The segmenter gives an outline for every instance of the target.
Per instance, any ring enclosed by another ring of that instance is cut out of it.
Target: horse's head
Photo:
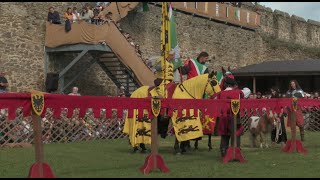
[[[224,82],[227,76],[228,77],[234,80],[235,80],[235,78],[230,69],[230,65],[226,71],[223,66],[222,68],[221,66],[222,74],[222,80],[220,82],[220,87],[221,89],[225,89]]]
[[[217,74],[217,72],[213,71],[208,75],[208,81],[205,91],[209,96],[211,96],[215,94],[220,92],[221,90],[221,88],[220,88],[218,80],[216,76]]]

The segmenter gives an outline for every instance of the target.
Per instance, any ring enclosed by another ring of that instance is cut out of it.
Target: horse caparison
[[[216,93],[220,92],[221,90],[216,77],[216,73],[214,71],[208,74],[201,75],[185,81],[182,84],[184,88],[183,89],[179,88],[179,84],[175,89],[172,98],[175,99],[202,99],[204,93],[208,93],[209,97]],[[158,117],[158,126],[159,124],[158,130],[162,137],[165,137],[164,131],[166,134],[168,121],[172,118],[167,116],[163,117],[162,118],[160,114]],[[131,98],[143,98],[148,97],[148,92],[149,86],[143,86],[138,89],[132,93]],[[140,145],[146,143],[146,142],[135,144],[132,141],[131,144],[134,148],[135,152],[139,145],[142,149],[144,152],[144,145]],[[125,123],[130,124],[129,122],[135,122],[135,118],[126,118]],[[125,128],[124,129],[123,133],[129,134],[129,138],[135,138],[130,135],[130,130]],[[173,111],[173,117],[178,118],[177,116],[177,112]],[[179,150],[176,148],[176,152],[180,152],[183,151],[184,146],[181,146],[182,150]],[[159,123],[164,123],[160,126]]]

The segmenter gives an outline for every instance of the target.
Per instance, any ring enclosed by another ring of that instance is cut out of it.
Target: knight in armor
[[[173,90],[174,89],[174,85],[175,83],[173,82],[174,78],[174,73],[173,73],[175,68],[173,63],[175,56],[175,50],[171,49],[168,56],[167,55],[166,60],[165,67],[162,66],[161,62],[161,58],[156,62],[155,66],[156,74],[156,78],[154,82],[156,92],[160,98],[161,97],[168,98],[168,93],[164,93],[169,89]],[[158,116],[158,131],[162,138],[165,138],[167,135],[168,127],[170,118],[166,115],[162,116]]]
[[[159,97],[165,97],[165,93],[166,87],[169,83],[173,83],[174,76],[173,78],[174,67],[173,63],[172,63],[174,59],[174,50],[171,50],[166,58],[166,60],[165,67],[162,66],[161,62],[161,58],[157,61],[155,66],[156,74],[156,78],[154,82],[156,89],[157,92]]]
[[[289,89],[286,94],[286,97],[289,98],[304,98],[304,92],[297,81],[295,80],[291,80],[289,85]],[[304,141],[304,120],[303,115],[300,108],[298,108],[296,112],[296,123],[299,128],[300,132],[301,141]],[[289,114],[288,119],[287,126],[290,127],[291,120]]]
[[[233,136],[232,138],[231,136],[233,132],[233,114],[231,109],[229,109],[226,114],[223,115],[220,119],[218,126],[218,135],[221,136],[220,146],[220,150],[222,158],[226,155],[226,152],[229,146],[229,141],[231,137],[231,143],[232,145],[233,143]],[[225,85],[226,89],[225,90],[220,92],[217,96],[218,99],[241,99],[245,97],[243,91],[237,88],[237,84],[235,80],[231,78],[227,77],[226,76]],[[243,132],[243,128],[244,128],[241,123],[239,114],[238,113],[237,122],[237,129],[236,133],[237,139],[237,147],[241,148],[240,147],[240,138]]]

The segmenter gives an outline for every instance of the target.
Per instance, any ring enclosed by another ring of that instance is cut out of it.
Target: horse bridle
[[[217,84],[217,78],[214,76],[213,78],[209,78],[206,84],[203,94],[204,96],[207,87],[209,83],[210,83],[210,84],[212,88],[214,93],[216,93],[214,87],[212,87],[216,85],[213,85],[212,81],[215,80]],[[197,99],[195,97],[191,95],[187,89],[186,89],[182,83],[178,85],[180,86],[179,87],[182,92],[184,92],[184,90],[186,91],[188,95],[192,97],[193,99]]]

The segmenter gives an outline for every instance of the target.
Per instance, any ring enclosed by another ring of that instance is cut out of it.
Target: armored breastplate
[[[299,98],[305,97],[304,96],[304,92],[300,89],[296,90],[293,90],[291,93],[292,97]]]

